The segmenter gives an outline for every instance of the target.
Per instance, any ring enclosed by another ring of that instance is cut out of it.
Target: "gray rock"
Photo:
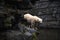
[[[25,32],[24,35],[28,36],[32,36],[32,33],[28,32]]]
[[[33,28],[26,27],[25,27],[27,31],[28,29],[28,32],[33,33],[38,32]]]
[[[60,19],[60,14],[56,14],[56,20],[59,21]]]

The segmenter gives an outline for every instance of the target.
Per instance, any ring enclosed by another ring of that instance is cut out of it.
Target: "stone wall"
[[[38,37],[39,40],[60,40],[60,29],[54,29],[54,28],[60,28],[60,25],[59,24],[60,24],[60,3],[55,1],[54,2],[50,2],[48,0],[40,0],[40,1],[36,1],[36,3],[32,9],[27,10],[28,11],[33,15],[36,15],[40,17],[43,19],[43,23],[38,26],[38,28],[40,28],[40,33]],[[23,39],[23,37],[27,37],[27,36],[24,36],[24,35],[22,36],[22,35],[20,35],[20,31],[19,30],[16,31],[16,30],[10,30],[8,29],[7,32],[6,31],[4,31],[5,30],[4,28],[8,28],[3,26],[4,25],[3,22],[5,18],[5,15],[3,15],[8,13],[5,5],[3,5],[4,3],[2,2],[2,3],[0,3],[1,5],[0,5],[0,18],[1,20],[0,20],[0,30],[1,30],[0,32],[0,40],[28,40],[28,38],[25,39],[25,38]],[[18,14],[23,14],[24,11],[26,11],[26,10],[20,10],[18,11]],[[16,13],[16,10],[13,9],[8,9],[8,10],[11,10],[9,12],[13,12]],[[52,28],[52,29],[42,29],[42,28]],[[1,28],[3,29],[1,30]],[[3,31],[2,30],[3,30]],[[1,32],[2,31],[2,32]]]
[[[55,28],[60,28],[60,24],[59,26],[60,22],[60,17],[59,19],[60,15],[59,17],[60,13],[60,6],[59,8],[60,4],[59,6],[60,3],[55,1],[51,2],[47,0],[39,0],[41,1],[37,1],[34,7],[36,7],[31,10],[31,11],[33,14],[38,16],[42,18],[43,19],[43,23],[39,26],[42,27]]]

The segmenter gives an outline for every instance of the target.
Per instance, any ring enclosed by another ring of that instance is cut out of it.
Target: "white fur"
[[[30,14],[25,14],[24,16],[24,20],[25,19],[29,22],[33,21],[33,16]]]
[[[42,19],[36,16],[34,16],[35,21],[38,22],[42,23]]]
[[[31,14],[26,14],[24,15],[24,19],[25,19],[29,22],[33,23],[34,22],[38,22],[42,23],[42,19],[36,16],[32,16]]]

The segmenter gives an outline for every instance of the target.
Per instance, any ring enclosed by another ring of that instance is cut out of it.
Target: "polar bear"
[[[24,19],[28,20],[26,21],[30,23],[31,23],[31,28],[35,23],[36,22],[42,23],[42,19],[36,16],[31,15],[31,14],[28,13],[24,15]]]

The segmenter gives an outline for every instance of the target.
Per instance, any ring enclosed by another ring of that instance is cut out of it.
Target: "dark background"
[[[10,5],[9,6],[7,4],[6,5],[4,0],[0,0],[0,40],[24,40],[23,38],[24,36],[21,35],[17,33],[20,33],[20,31],[19,30],[17,30],[18,28],[15,27],[12,31],[12,28],[9,27],[6,27],[4,26],[4,21],[6,19],[6,15],[8,15],[8,13],[11,13],[12,12],[15,13],[16,16],[15,16],[17,19],[20,19],[18,17],[20,17],[21,20],[20,21],[19,20],[15,22],[17,25],[18,21],[22,23],[22,17],[19,16],[18,15],[24,15],[24,11],[26,11],[26,10],[31,13],[32,15],[37,15],[38,17],[41,17],[43,19],[43,23],[42,24],[39,24],[39,26],[37,26],[40,29],[40,33],[38,37],[39,40],[60,40],[60,1],[59,0],[38,0],[38,1],[35,1],[35,4],[33,5],[34,7],[33,8],[32,7],[30,8],[30,7],[26,7],[24,8],[23,6],[21,10],[21,7],[18,7],[16,8],[16,7],[15,7],[16,6],[16,4],[14,4],[15,6],[11,6]],[[17,8],[20,10],[17,12],[16,10],[17,10]],[[24,21],[23,21],[23,24],[24,24]],[[28,40],[27,38],[25,40]],[[18,14],[16,15],[16,13]],[[9,32],[8,30],[10,30]],[[31,40],[30,38],[29,40]],[[39,13],[37,14],[37,13]],[[7,14],[5,15],[5,14]],[[23,4],[24,5],[24,4]],[[15,7],[15,8],[14,7]]]

